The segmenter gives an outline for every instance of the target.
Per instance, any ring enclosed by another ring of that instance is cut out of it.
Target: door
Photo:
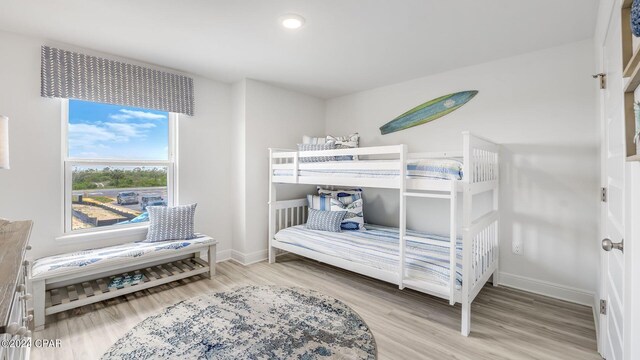
[[[602,90],[602,126],[603,134],[601,174],[603,185],[606,189],[606,201],[602,201],[602,219],[601,226],[603,242],[603,250],[601,254],[601,299],[606,300],[606,314],[600,315],[600,351],[606,360],[623,360],[624,336],[624,276],[625,262],[624,253],[614,245],[623,241],[625,218],[625,160],[626,152],[624,134],[624,97],[622,73],[621,22],[620,10],[612,12],[604,42],[602,45],[603,71],[606,75],[606,89]]]

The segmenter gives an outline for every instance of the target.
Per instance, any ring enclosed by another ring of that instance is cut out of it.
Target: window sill
[[[57,240],[55,241],[68,243],[94,241],[119,238],[120,237],[134,237],[139,235],[144,238],[148,230],[148,225],[143,225],[141,226],[130,227],[119,229],[109,229],[86,232],[64,234],[54,239]]]

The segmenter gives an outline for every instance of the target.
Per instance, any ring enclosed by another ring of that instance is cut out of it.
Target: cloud
[[[149,130],[156,127],[156,124],[150,123],[140,123],[133,124],[108,122],[106,123],[86,124],[82,123],[78,124],[69,124],[68,131],[68,138],[70,149],[75,151],[88,152],[95,149],[106,148],[115,143],[125,143],[135,139],[141,139],[146,137]]]
[[[116,135],[108,130],[95,125],[87,124],[69,124],[68,131],[68,140],[70,148],[77,148],[90,149],[95,148],[98,143],[115,141]]]
[[[111,120],[120,121],[124,121],[128,120],[132,118],[130,115],[123,114],[117,113],[119,114],[110,114],[109,117]]]
[[[102,125],[113,133],[118,137],[126,137],[127,141],[131,138],[140,138],[146,136],[146,130],[157,127],[152,123],[133,124],[125,123],[103,123]]]
[[[159,114],[155,113],[136,110],[120,109],[118,113],[109,115],[109,117],[113,120],[119,121],[123,121],[132,119],[149,120],[160,120],[168,118],[166,114]]]

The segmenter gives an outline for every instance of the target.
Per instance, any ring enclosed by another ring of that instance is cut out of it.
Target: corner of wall
[[[232,111],[231,119],[232,123],[231,141],[232,147],[230,152],[232,157],[231,166],[231,173],[235,180],[231,183],[232,202],[232,251],[244,251],[246,234],[245,227],[246,202],[245,187],[246,169],[245,165],[246,147],[246,79],[233,84],[231,93]],[[231,258],[232,252],[228,257]]]

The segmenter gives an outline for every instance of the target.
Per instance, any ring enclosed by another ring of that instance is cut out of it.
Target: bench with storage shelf
[[[215,275],[216,239],[199,234],[195,239],[157,242],[139,242],[52,256],[39,259],[34,262],[29,275],[30,284],[33,296],[35,330],[43,329],[46,316],[160,285],[201,274],[207,274],[211,278]],[[204,260],[200,256],[202,251],[208,252],[208,259]],[[120,281],[128,276],[136,281]]]

